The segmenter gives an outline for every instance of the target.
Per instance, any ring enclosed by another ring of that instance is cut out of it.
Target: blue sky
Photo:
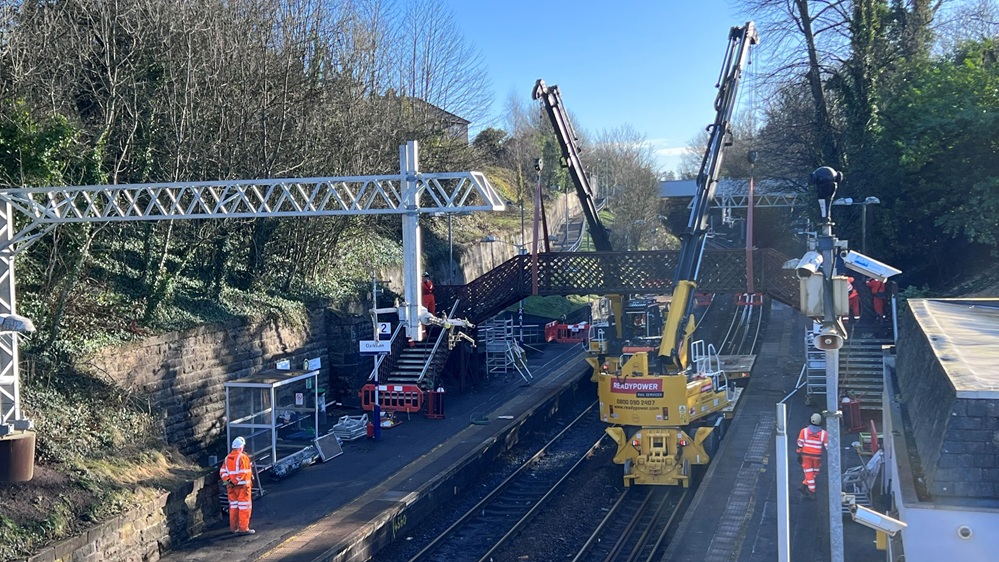
[[[446,0],[466,41],[481,52],[494,91],[493,121],[485,126],[502,126],[501,110],[512,91],[527,100],[537,79],[559,86],[565,106],[574,116],[573,126],[591,133],[628,124],[643,134],[655,148],[663,169],[676,169],[676,153],[714,119],[715,82],[721,66],[730,28],[746,21],[726,0],[550,0],[543,2],[524,0]],[[480,129],[483,124],[473,124],[473,131]]]

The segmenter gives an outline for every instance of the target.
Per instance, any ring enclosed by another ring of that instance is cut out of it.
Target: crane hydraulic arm
[[[679,371],[685,370],[689,363],[689,341],[694,328],[693,318],[689,313],[693,300],[706,237],[709,227],[709,215],[710,205],[715,195],[725,147],[730,145],[731,121],[737,98],[737,93],[750,46],[758,43],[758,38],[753,21],[742,27],[733,27],[730,32],[728,46],[722,65],[715,104],[716,114],[715,121],[708,127],[709,139],[696,182],[696,190],[687,229],[681,236],[681,250],[675,275],[671,306],[664,325],[659,354],[660,358],[669,357],[675,369]]]
[[[600,221],[593,197],[593,192],[580,161],[578,148],[575,143],[577,139],[565,109],[557,86],[547,87],[543,80],[538,79],[533,92],[533,98],[541,102],[551,122],[562,151],[565,162],[576,189],[590,233],[597,251],[613,251],[607,230]]]

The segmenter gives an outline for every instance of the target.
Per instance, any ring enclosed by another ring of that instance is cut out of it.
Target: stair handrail
[[[378,369],[378,381],[387,381],[387,377],[398,363],[398,357],[405,342],[405,338],[398,337],[404,331],[405,323],[399,322],[390,337],[390,352],[380,363],[376,361],[371,373],[367,380],[372,382],[375,378],[375,369]]]
[[[444,361],[438,361],[439,357],[439,350],[441,350],[441,342],[448,338],[448,330],[441,329],[426,362],[417,379],[416,384],[421,385],[432,365],[434,366],[433,373],[436,374],[438,370],[436,367]],[[453,317],[460,303],[460,299],[455,301],[448,315],[449,318]],[[450,350],[448,347],[447,353],[442,354],[445,362]]]

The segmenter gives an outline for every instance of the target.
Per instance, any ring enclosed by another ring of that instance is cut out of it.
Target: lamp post
[[[452,224],[452,213],[447,213],[448,231],[449,258],[448,281],[448,285],[453,285],[454,262],[453,251]]]
[[[834,196],[842,177],[841,173],[829,167],[822,167],[812,172],[811,181],[815,184],[822,218],[821,233],[816,241],[819,258],[817,267],[823,276],[822,307],[822,330],[815,341],[816,348],[825,351],[826,385],[826,409],[823,413],[826,419],[829,497],[828,501],[830,562],[843,562],[842,480],[840,447],[839,374],[839,350],[847,336],[835,308],[833,294],[835,267],[835,258],[838,248],[838,242],[833,233],[834,224],[831,217],[831,206],[836,204]]]
[[[868,196],[862,204],[862,253],[867,253],[866,241],[867,225],[867,209],[869,205],[876,204],[880,204],[880,200],[876,197],[872,196]]]
[[[851,198],[838,198],[831,204],[836,205],[851,206],[858,205],[862,206],[862,253],[866,254],[867,252],[866,242],[867,224],[867,209],[869,205],[876,205],[881,203],[877,197],[873,196],[868,196],[862,201],[855,201]]]
[[[438,217],[442,214],[445,214],[447,218],[447,232],[449,252],[449,263],[447,281],[447,285],[453,285],[454,263],[453,241],[452,230],[452,217],[453,213],[441,213],[433,213],[433,216]]]
[[[568,186],[566,189],[564,203],[565,201],[565,236],[563,244],[562,251],[567,251],[568,244],[569,238],[569,191]]]

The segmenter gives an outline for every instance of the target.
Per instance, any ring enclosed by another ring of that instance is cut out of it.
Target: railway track
[[[605,424],[599,421],[594,402],[508,477],[408,561],[413,562],[444,562],[485,561],[520,531],[551,498],[558,496],[580,467],[584,465],[605,438],[603,431]],[[603,459],[595,462],[605,462],[610,459]]]
[[[656,560],[665,550],[695,488],[648,487],[620,488],[619,471],[610,461],[614,446],[600,446],[605,425],[599,421],[592,403],[509,475],[470,507],[472,499],[430,528],[415,533],[400,544],[395,556],[376,555],[374,560],[445,561],[561,560],[598,561],[622,560],[633,561]],[[699,311],[697,322],[717,339],[725,336],[720,349],[729,354],[753,353],[765,327],[766,309],[760,306],[736,306],[733,301],[716,300]],[[707,319],[707,311],[718,314],[713,321]],[[589,464],[584,459],[595,457]]]
[[[765,325],[769,303],[755,305],[737,306],[733,314],[728,328],[721,344],[717,346],[719,353],[727,355],[748,355],[756,353],[756,349]]]
[[[625,490],[572,560],[572,562],[633,562],[658,560],[672,531],[679,522],[688,502],[689,490],[670,487],[633,487]]]

